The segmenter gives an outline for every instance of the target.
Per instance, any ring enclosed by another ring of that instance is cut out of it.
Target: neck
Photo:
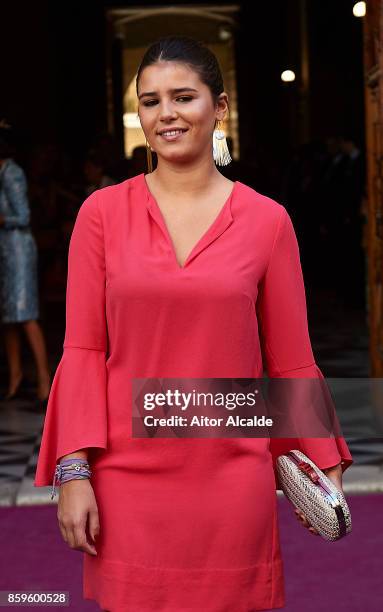
[[[163,159],[159,158],[157,167],[150,175],[158,188],[170,195],[179,196],[194,196],[207,192],[222,179],[222,175],[217,169],[212,158],[207,164],[206,159],[199,160],[191,165],[172,164]]]

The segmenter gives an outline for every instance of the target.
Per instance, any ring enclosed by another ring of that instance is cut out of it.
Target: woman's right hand
[[[85,552],[95,556],[97,552],[94,545],[95,539],[99,534],[99,518],[97,505],[93,489],[89,479],[74,479],[63,483],[59,487],[59,496],[57,516],[61,533],[64,540],[71,548]],[[89,541],[88,534],[91,539],[93,543]]]

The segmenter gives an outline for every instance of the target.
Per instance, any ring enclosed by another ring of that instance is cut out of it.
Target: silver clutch
[[[321,469],[302,452],[298,450],[292,450],[284,455],[280,455],[276,461],[277,472],[280,486],[288,500],[304,514],[309,522],[325,540],[336,541],[351,532],[352,527],[350,510],[343,494],[324,473]]]

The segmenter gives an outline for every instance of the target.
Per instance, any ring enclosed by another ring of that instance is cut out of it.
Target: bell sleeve
[[[34,486],[46,486],[51,485],[57,461],[63,456],[84,448],[107,449],[107,429],[106,356],[108,341],[105,308],[105,262],[103,229],[97,192],[93,192],[82,204],[77,214],[69,245],[66,296],[66,325],[62,356],[55,373],[50,390],[35,475]]]
[[[291,219],[284,206],[280,205],[280,214],[267,268],[260,284],[256,306],[263,363],[269,378],[313,378],[322,381],[315,387],[323,392],[328,392],[327,384],[321,371],[315,361],[309,336],[305,290],[298,243]],[[299,438],[270,438],[270,451],[272,455],[274,470],[276,475],[276,460],[279,455],[294,449],[301,450],[322,469],[329,468],[341,463],[342,473],[354,462],[345,440],[341,435],[337,437]],[[335,413],[335,421],[339,424]]]

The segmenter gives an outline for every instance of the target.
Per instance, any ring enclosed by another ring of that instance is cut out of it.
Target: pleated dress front
[[[134,438],[132,434],[132,378],[241,378],[272,377],[324,378],[314,359],[308,330],[304,284],[297,241],[291,219],[284,206],[238,181],[217,216],[180,267],[161,211],[147,185],[144,173],[118,184],[100,189],[89,196],[79,209],[69,245],[65,335],[62,357],[56,370],[50,393],[35,478],[35,486],[51,486],[57,459],[76,450],[88,448],[93,472],[91,480],[99,510],[100,530],[96,557],[83,553],[84,598],[97,600],[101,608],[114,612],[197,612],[249,612],[283,607],[285,603],[283,562],[280,548],[276,496],[275,460],[280,452],[299,447],[322,469],[341,463],[344,471],[353,461],[343,437],[298,440],[261,438]]]

